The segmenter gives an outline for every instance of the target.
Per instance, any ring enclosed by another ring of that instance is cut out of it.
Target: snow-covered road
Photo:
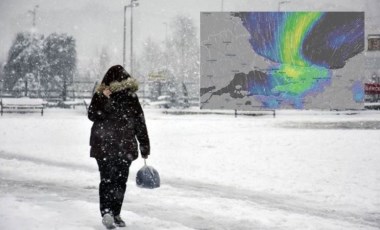
[[[333,115],[284,114],[274,119],[270,117],[238,117],[207,115],[179,116],[163,115],[155,111],[147,111],[147,121],[152,143],[152,156],[149,161],[161,173],[162,187],[154,190],[138,189],[134,182],[135,173],[142,165],[140,159],[133,164],[122,214],[127,221],[128,229],[318,229],[380,229],[380,171],[379,167],[380,159],[377,149],[380,132],[370,128],[380,124],[379,114]],[[98,175],[95,161],[88,157],[88,137],[91,124],[79,111],[47,111],[45,117],[7,114],[0,119],[0,229],[102,229],[98,212],[98,197],[97,193]],[[352,122],[354,129],[331,128],[332,124],[342,124]],[[376,125],[367,127],[368,122]],[[311,124],[318,127],[305,127]]]

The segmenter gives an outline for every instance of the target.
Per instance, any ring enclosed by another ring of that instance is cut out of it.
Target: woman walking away
[[[88,118],[94,122],[91,130],[90,145],[91,145],[90,156],[96,159],[99,168],[100,176],[99,192],[100,210],[103,224],[109,229],[117,227],[125,227],[125,223],[120,216],[121,209],[124,197],[129,171],[132,161],[138,158],[138,142],[142,158],[146,159],[150,153],[150,147],[149,140],[143,112],[137,96],[135,93],[138,89],[137,81],[129,75],[125,69],[119,65],[111,67],[107,72],[104,77],[101,84],[97,88],[88,110]]]

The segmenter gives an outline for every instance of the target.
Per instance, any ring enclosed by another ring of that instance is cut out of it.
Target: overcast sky
[[[130,2],[123,0],[0,0],[0,61],[6,60],[8,50],[17,32],[30,30],[32,23],[32,15],[27,12],[33,9],[35,5],[39,5],[37,12],[37,32],[47,35],[54,32],[67,33],[74,36],[76,40],[79,64],[83,65],[89,58],[97,56],[102,47],[107,47],[111,53],[113,62],[122,62],[123,14],[123,5]],[[169,22],[178,14],[186,15],[194,19],[195,24],[199,27],[199,16],[201,11],[221,11],[221,0],[139,0],[140,6],[134,9],[134,39],[136,52],[140,53],[145,39],[149,36],[160,42],[164,41],[165,33],[165,22]],[[366,11],[366,23],[367,33],[380,33],[379,24],[375,25],[375,21],[379,22],[380,0],[292,0],[281,5],[281,10],[288,11],[300,10],[309,11]],[[224,0],[224,11],[278,11],[278,0]],[[129,9],[128,9],[127,20],[128,25],[127,36],[129,40]]]

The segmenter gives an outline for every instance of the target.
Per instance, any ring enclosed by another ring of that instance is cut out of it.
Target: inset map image
[[[244,110],[277,109],[362,109],[364,105],[364,90],[362,82],[364,78],[364,12],[201,12],[201,109],[233,109]]]

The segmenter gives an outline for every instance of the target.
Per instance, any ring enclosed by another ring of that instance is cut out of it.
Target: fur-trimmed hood
[[[118,92],[124,90],[129,90],[133,93],[135,93],[138,89],[138,84],[137,80],[131,77],[128,78],[128,79],[120,81],[115,81],[111,82],[109,86],[105,85],[104,83],[97,86],[96,91],[96,92],[101,93],[106,89],[108,88],[112,93]]]

